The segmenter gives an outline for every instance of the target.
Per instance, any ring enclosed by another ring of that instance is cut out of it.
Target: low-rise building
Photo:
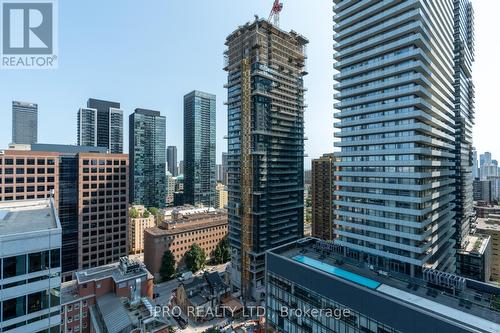
[[[228,193],[227,188],[224,184],[220,183],[219,182],[216,186],[216,208],[221,209],[225,209],[227,205],[228,201]]]
[[[500,215],[494,214],[490,214],[485,218],[477,218],[476,231],[477,233],[489,235],[491,238],[491,273],[490,280],[495,281],[500,281]]]
[[[410,277],[400,273],[384,271],[372,265],[360,266],[358,262],[342,255],[343,250],[340,246],[313,238],[304,238],[266,252],[266,332],[293,332],[297,333],[316,332],[332,333],[337,332],[403,332],[407,333],[438,332],[442,333],[499,332],[500,314],[499,287],[431,269],[424,269],[422,278]]]
[[[485,282],[490,281],[491,267],[491,257],[492,253],[491,240],[490,236],[481,234],[476,232],[474,235],[466,235],[465,246],[457,250],[457,268],[456,273],[461,276]]]
[[[223,281],[218,272],[205,273],[201,276],[197,276],[188,282],[181,283],[177,289],[176,296],[176,302],[185,314],[187,314],[192,320],[199,321],[204,321],[213,319],[216,314],[220,311],[221,303],[222,299],[229,295],[230,291],[230,287]]]
[[[227,212],[212,209],[198,213],[186,215],[176,219],[159,224],[159,226],[145,230],[144,237],[144,261],[148,270],[157,278],[161,265],[162,258],[165,252],[169,250],[173,253],[177,266],[183,266],[185,254],[193,244],[198,244],[205,252],[208,260],[210,260],[217,244],[227,235],[228,227]]]
[[[476,212],[476,214],[478,218],[486,218],[491,214],[493,214],[500,215],[500,205],[487,205],[483,203],[475,202],[474,208]]]
[[[61,291],[61,332],[67,333],[84,332],[130,332],[134,329],[142,328],[146,332],[166,332],[167,324],[151,310],[155,307],[151,299],[153,292],[153,277],[144,267],[141,263],[133,261],[123,256],[120,262],[76,272],[74,281],[63,283]]]
[[[43,332],[54,333],[59,332],[61,319],[60,310],[61,264],[62,231],[53,199],[46,199],[0,202],[0,265],[1,269],[0,288],[0,332]]]
[[[146,209],[143,205],[134,205],[130,208],[129,215],[129,226],[128,230],[129,234],[129,243],[130,253],[136,254],[144,252],[144,231],[145,229],[154,227],[156,224],[155,220],[155,216],[148,211]]]

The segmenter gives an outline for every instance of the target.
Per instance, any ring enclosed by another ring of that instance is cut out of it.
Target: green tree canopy
[[[157,216],[159,212],[158,208],[152,207],[148,209],[151,214],[156,217]]]
[[[172,278],[175,273],[175,258],[173,254],[170,250],[168,250],[164,252],[162,259],[160,270],[160,275],[163,281],[164,280],[168,280]]]
[[[214,251],[214,255],[215,261],[218,264],[226,263],[226,262],[230,261],[230,250],[229,243],[227,237],[225,237],[218,243]]]
[[[194,273],[194,272],[198,271],[204,267],[205,265],[206,259],[206,255],[203,249],[197,244],[193,244],[190,249],[186,252],[185,257],[187,268]]]
[[[133,206],[130,210],[129,215],[130,218],[137,218],[139,217],[139,213],[137,209],[134,207]]]
[[[143,218],[149,218],[150,214],[151,213],[147,210],[145,210],[143,214]]]

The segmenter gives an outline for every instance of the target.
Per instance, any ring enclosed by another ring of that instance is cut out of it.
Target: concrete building
[[[337,247],[330,243],[311,238],[306,238],[274,249],[266,253],[266,308],[266,316],[267,332],[357,332],[400,332],[411,333],[432,332],[449,333],[482,332],[498,332],[500,320],[499,303],[496,295],[500,294],[500,287],[462,278],[452,274],[430,269],[425,270],[422,279],[376,269],[372,270],[367,266],[360,267],[358,261],[340,255]]]
[[[166,171],[166,204],[167,208],[172,206],[174,201],[175,185],[175,179],[169,171]]]
[[[16,101],[12,101],[12,143],[17,144],[33,144],[37,142],[38,126],[38,104]]]
[[[177,156],[177,147],[175,146],[168,146],[167,149],[166,156],[167,168],[168,170],[174,177],[178,175]]]
[[[161,223],[158,227],[151,228],[144,231],[144,262],[147,268],[155,277],[159,276],[162,258],[165,251],[170,250],[174,255],[177,267],[183,267],[185,254],[193,244],[198,244],[205,252],[208,260],[210,260],[217,245],[227,234],[228,223],[227,218],[227,213],[213,210],[212,211],[186,215],[174,220]]]
[[[478,218],[485,218],[489,217],[490,214],[496,215],[500,215],[500,205],[486,205],[483,203],[476,202],[474,207],[476,214]]]
[[[488,204],[492,203],[493,197],[493,182],[490,180],[483,180],[475,179],[473,183],[473,200],[475,201],[482,202],[486,204]]]
[[[75,280],[61,284],[61,333],[71,333],[80,332],[84,333],[99,332],[135,332],[134,329],[143,329],[137,332],[167,333],[167,324],[160,318],[150,311],[155,306],[151,299],[153,295],[153,277],[141,264],[130,260],[124,257],[119,262],[104,266],[80,271],[75,274]]]
[[[472,157],[473,166],[472,171],[472,175],[473,179],[479,178],[480,177],[479,170],[479,165],[477,151],[475,148],[473,148]]]
[[[264,291],[264,254],[266,250],[303,236],[304,136],[304,77],[307,73],[305,65],[307,39],[294,31],[286,32],[263,19],[256,18],[253,22],[242,25],[226,38],[225,69],[228,74],[227,88],[228,124],[228,188],[229,240],[232,250],[231,283],[236,289],[240,289],[245,298],[261,299]]]
[[[77,119],[78,123],[77,128],[78,145],[85,146],[106,147],[110,153],[123,154],[123,112],[120,108],[120,103],[90,98],[87,102],[87,107],[79,109]]]
[[[129,212],[129,221],[128,231],[129,245],[129,252],[134,254],[138,253],[142,253],[144,250],[144,230],[148,228],[156,227],[156,217],[148,212],[146,214],[146,208],[142,205],[132,205]],[[130,213],[133,209],[137,216],[138,217],[132,217],[133,214]]]
[[[225,209],[228,203],[228,193],[227,188],[224,184],[220,183],[218,183],[216,187],[216,199],[215,208],[220,209]]]
[[[460,276],[484,282],[490,281],[491,273],[492,244],[490,236],[481,234],[476,232],[476,233],[467,236],[466,241],[466,245],[457,250],[457,268],[456,273]]]
[[[334,184],[336,173],[341,170],[338,166],[340,159],[335,157],[334,154],[324,154],[322,157],[312,160],[312,170],[311,174],[312,182],[311,186],[312,222],[312,236],[326,240],[333,240],[334,234],[333,216],[334,210],[333,204],[334,200]]]
[[[334,125],[341,130],[334,135],[341,140],[334,145],[340,148],[341,168],[338,195],[335,225],[336,242],[346,248],[346,255],[389,271],[396,271],[418,277],[425,267],[450,272],[455,272],[455,245],[462,244],[460,238],[467,233],[472,204],[469,182],[470,163],[470,132],[473,115],[473,94],[469,71],[473,55],[473,19],[470,1],[447,0],[443,2],[413,1],[361,2],[355,5],[352,1],[334,1],[334,29],[335,69],[340,72],[334,76],[337,102],[335,116],[339,121]],[[464,83],[458,83],[462,76]]]
[[[228,185],[228,153],[224,152],[222,154],[222,182],[224,185]]]
[[[0,332],[59,332],[61,320],[60,311],[61,261],[61,227],[53,199],[36,199],[32,200],[0,202],[0,257],[1,275],[0,282],[2,286],[0,294],[1,311],[0,316]]]
[[[491,257],[491,271],[490,280],[500,282],[500,215],[493,214],[489,214],[489,216],[485,218],[477,218],[476,233],[481,234],[489,235],[491,238],[491,246],[492,250]]]
[[[198,91],[194,91],[184,96],[184,168],[183,172],[185,180],[184,187],[184,199],[185,203],[195,205],[202,204],[208,207],[213,207],[215,203],[216,169],[216,95]]]
[[[136,109],[134,113],[129,116],[129,130],[130,172],[130,203],[143,205],[150,207],[162,208],[166,206],[166,167],[165,163],[166,141],[166,117],[161,116],[160,112],[156,111],[141,109]]]

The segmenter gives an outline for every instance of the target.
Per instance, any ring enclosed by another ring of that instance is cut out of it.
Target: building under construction
[[[303,76],[307,74],[305,66],[306,55],[305,48],[308,40],[295,32],[286,32],[267,21],[257,18],[254,22],[241,26],[226,38],[225,69],[228,73],[228,138],[228,191],[229,237],[232,253],[231,277],[233,285],[240,290],[246,299],[260,299],[265,291],[264,283],[264,255],[265,251],[303,236],[303,220],[304,100]]]

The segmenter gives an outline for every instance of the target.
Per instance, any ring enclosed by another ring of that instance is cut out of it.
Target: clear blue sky
[[[206,91],[217,95],[217,161],[227,145],[223,138],[226,132],[226,92],[223,86],[226,81],[226,74],[222,69],[225,37],[237,27],[253,19],[254,13],[267,19],[273,0],[80,0],[59,0],[59,69],[50,71],[0,71],[0,149],[6,147],[11,140],[11,100],[18,100],[39,103],[39,141],[45,143],[59,143],[72,144],[76,142],[76,111],[91,97],[120,101],[125,112],[125,147],[128,152],[128,116],[136,107],[157,109],[167,116],[167,145],[177,145],[182,159],[182,96],[194,89]],[[309,159],[333,150],[333,133],[332,4],[331,0],[284,0],[284,9],[281,18],[281,29],[297,31],[309,38],[307,87],[306,134],[309,139],[306,143],[306,168],[310,167]],[[496,25],[500,1],[473,0],[476,16],[476,62],[473,75],[476,86],[476,125],[474,129],[474,142],[480,153],[488,149],[495,157],[500,158],[500,145],[497,137],[500,114],[498,108],[498,79],[500,75],[500,65],[497,58],[500,51],[500,37],[490,28]]]
[[[137,107],[159,110],[167,119],[167,145],[177,145],[182,157],[183,130],[182,109],[183,95],[195,89],[217,94],[217,161],[227,146],[223,137],[226,133],[227,111],[223,103],[226,99],[226,91],[223,87],[227,76],[223,69],[224,38],[240,25],[252,20],[254,14],[267,18],[273,1],[197,0],[162,0],[148,1],[126,0],[59,1],[59,69],[47,71],[0,71],[0,148],[6,147],[11,140],[11,100],[31,101],[39,104],[39,142],[72,144],[76,143],[76,117],[78,108],[84,106],[89,96],[120,102],[126,118],[124,144],[128,152],[128,116]],[[315,140],[313,157],[333,149],[332,108],[332,5],[330,1],[287,0],[281,18],[281,28],[298,31],[310,39],[308,68],[311,74],[306,78],[308,107],[306,119],[310,146]],[[310,131],[313,125],[324,125],[321,132]]]

